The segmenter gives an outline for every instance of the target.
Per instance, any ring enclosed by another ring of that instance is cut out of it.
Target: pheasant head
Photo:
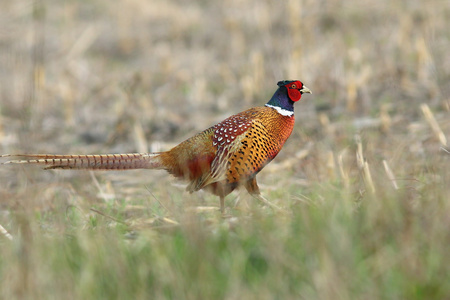
[[[277,83],[279,87],[270,100],[265,106],[270,107],[275,109],[284,116],[294,116],[294,103],[300,100],[303,93],[312,93],[310,89],[303,85],[303,83],[297,80],[284,80]]]

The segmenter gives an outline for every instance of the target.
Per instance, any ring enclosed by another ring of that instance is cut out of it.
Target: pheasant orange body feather
[[[223,198],[240,185],[244,185],[249,192],[260,199],[266,201],[260,194],[255,177],[264,166],[276,157],[293,130],[295,120],[293,106],[294,102],[298,101],[303,93],[312,93],[299,81],[279,81],[279,88],[268,103],[263,107],[252,108],[230,117],[181,143],[177,146],[168,151],[159,153],[146,153],[95,155],[4,155],[21,157],[25,160],[13,160],[8,163],[30,163],[47,165],[47,169],[61,168],[69,169],[117,170],[142,168],[157,169],[164,169],[175,176],[186,179],[189,183],[187,189],[190,193],[204,188],[221,197],[221,211],[224,209]]]
[[[239,114],[230,117],[220,123],[189,139],[167,152],[161,153],[160,158],[165,169],[170,173],[178,177],[184,177],[190,181],[188,191],[193,192],[209,186],[214,183],[220,183],[224,191],[217,191],[217,184],[212,189],[214,194],[228,194],[238,185],[251,179],[268,163],[276,156],[291,133],[294,125],[294,116],[282,116],[275,109],[268,107],[259,107],[250,109]],[[203,140],[210,141],[205,144]]]

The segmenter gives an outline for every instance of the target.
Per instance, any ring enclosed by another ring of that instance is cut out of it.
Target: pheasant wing
[[[211,170],[196,180],[192,181],[188,187],[188,191],[197,191],[210,184],[226,179],[226,174],[229,167],[229,160],[242,146],[241,142],[245,137],[247,132],[252,125],[252,119],[247,116],[243,113],[235,115],[228,118],[213,127],[214,133],[212,140],[213,147],[216,149],[216,154],[211,164]]]

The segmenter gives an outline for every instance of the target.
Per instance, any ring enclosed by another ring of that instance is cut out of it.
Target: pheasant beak
[[[312,93],[312,91],[308,88],[305,86],[304,85],[302,89],[300,89],[300,91],[302,94],[307,93],[313,94]]]

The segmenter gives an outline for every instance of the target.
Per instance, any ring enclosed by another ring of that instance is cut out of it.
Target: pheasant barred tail
[[[118,170],[141,169],[157,169],[161,167],[158,153],[132,153],[130,154],[115,154],[93,155],[63,155],[41,154],[29,154],[3,155],[0,157],[13,157],[18,159],[5,162],[4,164],[29,164],[46,165],[45,169],[73,169],[96,170]]]

